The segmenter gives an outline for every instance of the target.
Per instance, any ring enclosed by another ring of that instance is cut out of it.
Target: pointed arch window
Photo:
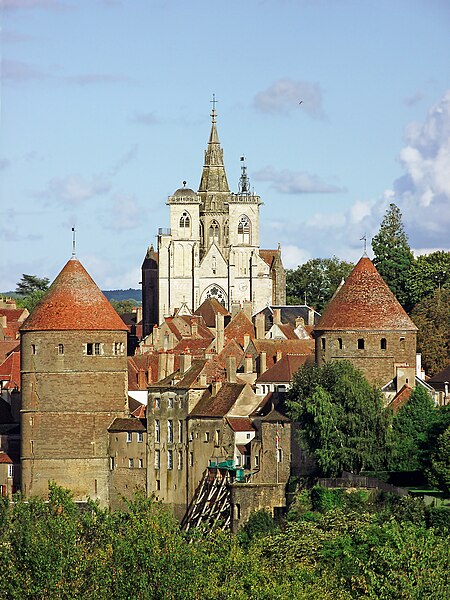
[[[239,220],[238,227],[238,243],[243,244],[250,244],[250,239],[251,229],[250,220],[247,215],[242,215]]]
[[[224,246],[228,246],[229,244],[229,222],[227,219],[224,224]]]
[[[209,230],[209,240],[210,244],[215,243],[219,243],[219,239],[220,229],[218,222],[215,220],[213,220],[210,225]]]
[[[179,225],[181,229],[191,228],[190,227],[190,216],[188,212],[186,211],[184,211],[181,216]]]

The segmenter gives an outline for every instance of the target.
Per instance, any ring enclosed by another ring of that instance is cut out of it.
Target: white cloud
[[[154,112],[135,112],[130,119],[132,122],[149,126],[158,123],[159,121]]]
[[[139,145],[134,143],[132,146],[113,166],[111,170],[111,175],[116,175],[124,167],[128,164],[136,157],[138,153]]]
[[[107,228],[118,232],[121,231],[134,229],[141,225],[142,209],[134,196],[123,194],[118,194],[114,196],[107,224]]]
[[[267,166],[252,175],[253,180],[266,181],[272,182],[273,188],[282,193],[289,194],[326,193],[337,193],[345,191],[342,187],[324,181],[321,177],[304,172],[295,172],[287,170],[277,171],[271,166]]]
[[[38,192],[35,195],[39,197],[44,197],[52,199],[64,205],[69,205],[73,203],[80,203],[99,195],[103,195],[109,192],[111,188],[111,184],[101,175],[96,175],[92,176],[90,181],[87,181],[77,174],[69,175],[62,178],[54,178],[49,181],[46,189]]]
[[[282,256],[283,264],[286,269],[296,269],[299,265],[303,264],[308,261],[311,257],[310,253],[306,250],[295,245],[288,244],[282,246]]]
[[[326,116],[322,104],[322,90],[319,84],[314,82],[298,81],[292,80],[288,78],[284,78],[275,82],[266,89],[256,94],[253,103],[256,109],[266,113],[279,114],[288,114],[294,110],[300,110],[317,119],[324,119]]]

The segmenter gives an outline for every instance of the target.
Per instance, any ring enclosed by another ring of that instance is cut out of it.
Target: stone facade
[[[150,333],[152,321],[160,323],[184,303],[194,312],[206,298],[216,298],[230,311],[233,304],[251,301],[253,313],[269,304],[283,304],[285,300],[285,274],[282,263],[280,250],[260,250],[259,231],[259,208],[262,203],[260,197],[251,193],[245,165],[243,168],[238,193],[230,192],[223,162],[223,154],[217,134],[215,109],[213,110],[211,134],[206,152],[202,176],[198,193],[188,188],[178,189],[168,200],[170,212],[170,228],[166,230],[160,229],[158,235],[157,254],[150,248],[142,269],[143,293],[144,329],[146,334]],[[159,284],[156,292],[156,277]]]

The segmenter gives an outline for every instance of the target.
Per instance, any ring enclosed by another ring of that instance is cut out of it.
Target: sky
[[[369,246],[391,201],[400,208],[409,242],[416,255],[450,247],[450,0],[231,0],[216,2],[197,0],[0,0],[1,35],[0,192],[0,291],[14,290],[23,273],[54,279],[72,254],[72,227],[76,228],[76,254],[101,289],[139,288],[141,264],[160,227],[169,227],[168,197],[184,182],[197,191],[211,125],[211,99],[215,93],[218,131],[231,190],[237,192],[242,154],[246,159],[251,185],[264,202],[260,214],[260,247],[275,249],[280,242],[285,268],[294,268],[311,258],[334,256],[355,262],[362,254],[365,235]]]

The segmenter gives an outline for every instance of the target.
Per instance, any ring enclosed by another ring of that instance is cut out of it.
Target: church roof
[[[271,267],[274,261],[278,256],[279,254],[279,250],[264,249],[260,249],[259,252],[260,257]]]
[[[44,296],[21,327],[21,331],[72,330],[104,330],[127,331],[127,327],[104,295],[82,265],[76,258],[72,257],[65,265]]]
[[[225,316],[229,316],[230,314],[220,302],[215,298],[206,298],[200,306],[195,310],[194,314],[202,316],[207,326],[212,328],[216,328],[216,314],[222,314]]]
[[[328,304],[321,318],[314,328],[317,331],[329,330],[364,329],[393,330],[416,330],[416,327],[397,300],[369,258],[362,257],[352,271],[345,282]]]

